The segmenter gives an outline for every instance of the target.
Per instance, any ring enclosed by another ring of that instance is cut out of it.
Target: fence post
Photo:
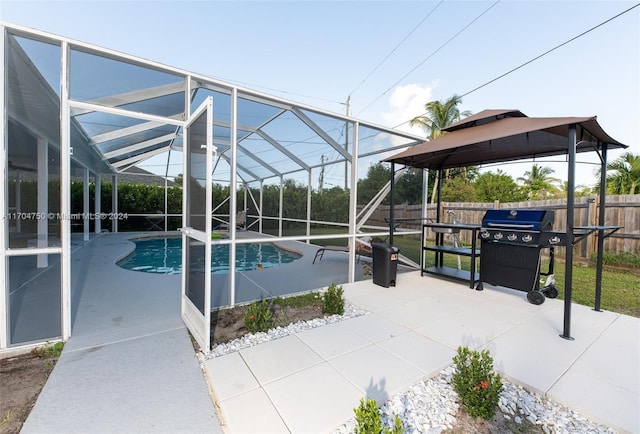
[[[498,200],[494,200],[493,207],[495,209],[499,209],[500,207],[500,201]]]

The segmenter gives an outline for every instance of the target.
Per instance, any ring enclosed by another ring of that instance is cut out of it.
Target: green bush
[[[365,434],[382,433],[382,427],[381,416],[375,400],[365,400],[361,398],[359,407],[354,410],[356,418],[355,434]]]
[[[329,286],[327,290],[323,295],[322,304],[322,312],[332,315],[336,314],[341,316],[344,312],[344,306],[343,291],[342,287],[332,283]]]
[[[60,342],[52,343],[47,341],[43,346],[35,348],[30,352],[39,357],[60,357],[61,354],[64,347],[64,343]]]
[[[489,419],[494,416],[503,387],[500,375],[493,371],[493,361],[488,350],[479,351],[471,350],[467,347],[458,347],[457,354],[453,359],[455,370],[452,380],[452,386],[459,396],[464,407],[471,416]]]
[[[403,424],[398,415],[395,415],[394,422],[394,427],[391,429],[382,427],[382,422],[381,415],[375,400],[370,399],[365,401],[362,397],[359,406],[354,411],[356,418],[355,434],[402,434],[404,430]]]
[[[640,267],[640,254],[636,253],[624,252],[616,253],[603,252],[603,264],[607,265],[635,267]],[[593,253],[590,257],[593,262],[597,261],[597,253]]]
[[[266,300],[261,300],[260,302],[256,301],[250,305],[244,316],[245,325],[251,333],[264,332],[272,328],[273,322],[273,313],[269,305]]]
[[[395,414],[394,419],[394,426],[392,429],[386,428],[384,429],[385,434],[403,434],[404,432],[404,426],[399,416]]]

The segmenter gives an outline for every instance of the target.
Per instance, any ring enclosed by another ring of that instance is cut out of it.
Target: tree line
[[[481,173],[477,166],[463,169],[451,169],[444,174],[441,200],[447,202],[510,202],[567,197],[567,183],[553,177],[553,169],[535,164],[523,176],[516,179],[500,170]],[[165,190],[163,185],[120,183],[118,187],[118,212],[126,214],[148,214],[165,213]],[[348,223],[350,191],[338,186],[328,189],[311,191],[311,219],[317,221]],[[626,153],[607,165],[607,194],[638,194],[640,186],[640,156]],[[394,203],[418,204],[423,202],[423,177],[426,172],[418,169],[408,168],[395,184]],[[288,178],[283,185],[283,213],[284,218],[306,220],[308,187]],[[389,165],[378,163],[370,166],[366,176],[358,181],[358,205],[368,204],[390,179],[391,174]],[[268,185],[263,188],[263,216],[277,218],[280,214],[280,185]],[[37,182],[22,180],[21,185],[21,204],[19,209],[25,212],[37,212]],[[223,216],[229,214],[229,187],[214,183],[212,187],[212,202],[217,214]],[[182,215],[182,186],[178,183],[167,188],[167,214]],[[83,213],[83,182],[74,180],[71,184],[71,213]],[[60,186],[59,180],[49,180],[48,211],[60,212],[59,194]],[[112,212],[112,183],[102,183],[101,188],[101,208],[103,212]],[[148,222],[142,217],[119,221],[120,230],[147,230]],[[260,192],[256,187],[247,190],[254,200],[247,198],[247,211],[251,216],[260,214],[253,201],[259,202]],[[575,192],[576,197],[598,193],[598,186],[578,186]],[[9,205],[15,207],[16,195],[16,180],[9,182]],[[436,171],[429,171],[429,190],[426,197],[434,197]],[[244,208],[246,189],[239,189],[237,198],[238,210]],[[169,221],[169,229],[175,229],[181,226],[181,217],[171,217]],[[95,185],[90,184],[90,211],[94,212]],[[277,222],[267,220],[264,224],[267,228],[277,226]],[[103,221],[103,227],[110,230],[110,221]],[[297,225],[288,221],[285,228]],[[389,204],[388,196],[382,203]]]
[[[475,166],[444,170],[440,200],[448,202],[513,202],[567,197],[568,184],[554,177],[552,168],[534,164],[523,176],[515,179],[501,170],[482,172]],[[161,213],[165,211],[165,186],[123,183],[118,186],[118,208],[119,213],[144,214]],[[412,119],[410,123],[422,127],[431,140],[445,133],[444,127],[472,114],[468,111],[460,111],[461,98],[455,95],[445,101],[432,101],[425,104],[425,114]],[[640,190],[640,155],[627,152],[606,165],[607,194],[637,194]],[[328,189],[320,188],[311,192],[311,220],[347,223],[350,191],[340,187]],[[284,182],[282,213],[285,218],[307,220],[307,208],[308,186],[287,178]],[[409,167],[395,183],[394,203],[418,204],[423,202],[423,177],[426,172]],[[369,166],[366,176],[357,183],[357,205],[368,204],[390,179],[390,166],[380,163]],[[268,185],[263,188],[263,216],[280,217],[280,185]],[[37,183],[33,181],[21,181],[21,210],[37,212]],[[212,188],[212,202],[217,214],[229,215],[229,186],[214,184]],[[182,214],[182,176],[167,190],[167,214]],[[83,212],[83,182],[71,182],[71,213]],[[49,185],[49,210],[59,211],[59,180],[50,180]],[[104,183],[101,187],[101,207],[104,212],[111,211],[112,183]],[[429,171],[428,196],[435,202],[438,176],[436,171]],[[254,189],[238,189],[238,207],[243,209],[247,190],[257,202],[261,191]],[[119,223],[122,229],[144,229],[145,220],[131,220]],[[574,195],[584,196],[599,192],[599,186],[577,186]],[[9,203],[16,203],[16,180],[9,180]],[[248,214],[259,214],[253,200],[246,199]],[[178,216],[170,221],[171,230],[179,227],[181,220]],[[93,213],[94,201],[94,186],[90,184],[90,206]],[[192,207],[204,210],[203,200],[194,200]],[[192,182],[193,189],[203,189],[200,184]],[[195,194],[196,198],[203,198],[204,194]],[[267,227],[278,223],[266,222]],[[388,196],[382,203],[389,204]],[[601,177],[598,169],[596,176]]]

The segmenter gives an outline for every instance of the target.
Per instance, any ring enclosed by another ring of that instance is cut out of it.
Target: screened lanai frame
[[[357,215],[357,180],[367,170],[366,162],[376,162],[407,147],[423,142],[424,138],[383,127],[338,114],[296,103],[204,76],[85,43],[7,23],[0,23],[2,34],[3,81],[0,91],[3,151],[0,155],[0,164],[8,175],[1,180],[0,199],[8,215],[9,175],[17,148],[9,143],[18,130],[29,134],[45,150],[19,156],[22,164],[49,184],[54,175],[60,182],[59,209],[54,209],[40,196],[35,214],[55,218],[35,233],[34,242],[23,247],[13,245],[13,227],[6,218],[0,231],[2,263],[0,274],[3,295],[0,299],[0,349],[57,339],[67,340],[71,333],[70,310],[72,291],[70,279],[71,227],[69,183],[73,177],[83,180],[83,211],[89,216],[89,182],[95,180],[96,198],[92,215],[102,215],[99,199],[101,180],[111,177],[114,194],[109,217],[114,232],[118,230],[117,184],[119,175],[132,167],[152,167],[163,158],[167,166],[157,174],[171,180],[184,173],[183,136],[184,128],[196,107],[209,96],[213,97],[213,150],[213,182],[226,182],[230,191],[228,216],[214,215],[214,223],[227,223],[230,238],[214,242],[233,245],[251,242],[264,242],[264,238],[236,237],[236,212],[244,210],[252,203],[259,212],[252,216],[252,229],[261,233],[264,220],[278,220],[278,232],[270,241],[311,241],[317,239],[347,238],[352,247],[369,215],[366,209]],[[39,263],[46,256],[53,256],[59,267],[60,326],[58,331],[18,342],[12,340],[10,334],[10,262],[19,257],[27,257]],[[337,167],[344,172],[344,186],[350,190],[349,221],[337,224],[348,228],[348,233],[311,236],[310,226],[315,223],[333,225],[337,222],[312,222],[311,217],[311,197],[316,175],[328,167]],[[292,218],[307,226],[305,235],[283,236],[282,222],[289,218],[282,214],[283,181],[293,179],[307,185],[307,215]],[[250,186],[259,191],[267,184],[280,186],[279,216],[262,216],[262,197],[251,194]],[[41,174],[37,161],[51,155],[57,166]],[[349,282],[354,280],[355,249],[349,249]],[[230,260],[230,300],[234,303],[234,263]],[[89,237],[89,218],[81,222],[85,241]],[[370,228],[369,235],[386,234],[386,228]],[[237,204],[237,192],[245,189],[244,203]],[[101,220],[97,218],[93,231],[101,232]],[[163,226],[167,229],[166,195]],[[181,172],[171,172],[174,163]]]

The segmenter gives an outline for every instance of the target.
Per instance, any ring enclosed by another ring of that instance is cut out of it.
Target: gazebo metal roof
[[[462,120],[444,129],[446,133],[433,140],[428,141],[392,156],[385,160],[409,166],[431,169],[442,169],[474,165],[569,154],[568,138],[570,125],[577,125],[577,136],[576,153],[600,150],[606,145],[610,149],[627,147],[608,135],[597,122],[596,117],[571,117],[531,118],[516,110],[486,110]]]

